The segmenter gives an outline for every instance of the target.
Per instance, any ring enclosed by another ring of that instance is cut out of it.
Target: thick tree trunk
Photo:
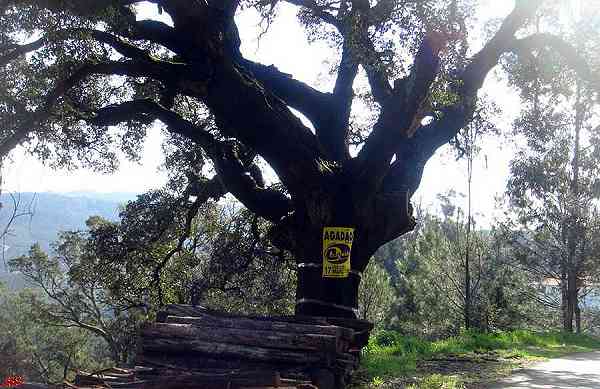
[[[346,278],[342,279],[323,279],[321,273],[321,269],[315,268],[304,268],[299,270],[298,279],[296,309],[296,314],[301,315],[358,318],[358,290],[360,282],[360,276],[353,274]]]
[[[332,172],[331,183],[327,190],[317,189],[301,198],[295,200],[299,209],[276,225],[272,230],[270,236],[272,242],[279,247],[289,250],[295,258],[298,266],[298,276],[295,311],[297,315],[354,318],[358,318],[358,293],[362,275],[371,258],[379,247],[413,229],[415,224],[407,192],[398,191],[391,194],[370,194],[366,195],[359,190],[360,186],[348,171],[342,170]],[[348,232],[351,236],[349,241],[328,240],[328,234],[333,230],[340,233]],[[338,274],[328,273],[324,270],[338,269],[334,273],[341,268],[345,269]]]
[[[348,277],[338,278],[323,278],[323,251],[321,238],[318,242],[307,248],[297,255],[298,269],[298,279],[296,295],[296,314],[301,315],[358,318],[358,292],[361,279],[361,273],[364,267],[358,265],[369,261],[362,258],[355,257],[354,252],[359,250],[354,248],[350,258],[351,270]]]

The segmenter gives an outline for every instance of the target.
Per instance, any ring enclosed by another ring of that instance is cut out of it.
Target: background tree
[[[387,263],[394,262],[393,268],[388,265],[386,267],[396,294],[386,327],[396,329],[404,334],[429,338],[438,338],[454,335],[466,328],[465,313],[465,274],[466,225],[464,213],[456,203],[456,195],[442,195],[443,214],[419,209],[419,226],[412,232],[384,246],[377,254],[377,261]],[[471,296],[472,305],[470,327],[475,330],[484,331],[507,330],[517,328],[542,328],[548,324],[543,319],[549,315],[535,300],[537,290],[532,285],[527,273],[514,271],[511,246],[495,228],[483,229],[472,221],[470,274],[472,275]]]
[[[37,308],[37,301],[44,298],[41,294],[31,290],[23,290],[19,292],[11,292],[4,288],[0,288],[0,376],[4,377],[15,375],[25,376],[28,382],[61,383],[66,379],[72,379],[76,370],[83,369],[99,370],[108,360],[95,352],[96,344],[95,339],[80,329],[46,326]]]
[[[4,69],[0,81],[1,158],[19,145],[56,166],[85,166],[104,171],[114,171],[116,148],[136,159],[147,127],[158,119],[183,147],[195,155],[195,165],[188,165],[187,196],[209,192],[214,199],[230,192],[253,213],[272,223],[271,240],[280,250],[289,250],[298,263],[309,263],[299,269],[296,297],[298,314],[354,316],[358,303],[359,276],[379,246],[411,230],[415,224],[409,199],[418,188],[426,161],[470,122],[478,106],[477,95],[487,76],[505,53],[515,50],[528,51],[549,47],[566,58],[584,79],[593,80],[592,72],[580,55],[557,36],[545,34],[525,35],[541,1],[519,1],[480,50],[469,49],[473,0],[443,2],[347,0],[338,1],[172,0],[150,0],[172,19],[172,24],[136,18],[136,0],[64,1],[3,0],[0,4],[0,65]],[[281,4],[297,6],[299,18],[311,39],[325,40],[338,55],[335,87],[324,93],[276,69],[244,58],[240,50],[241,39],[235,21],[235,13],[254,6],[269,20]],[[355,228],[350,277],[331,279],[321,277],[322,236],[325,225]],[[377,116],[370,129],[352,134],[350,121],[359,66],[364,71]],[[269,186],[261,175],[260,160],[271,166],[280,181]],[[289,108],[300,111],[312,125],[308,128]],[[216,175],[207,180],[200,174],[211,171]],[[363,139],[349,148],[349,138]]]
[[[428,290],[421,289],[418,294],[430,296],[428,300],[431,304],[440,307],[445,307],[446,313],[444,319],[455,327],[455,331],[462,327],[468,329],[472,327],[485,329],[484,317],[485,313],[485,307],[482,303],[483,292],[482,288],[490,264],[488,240],[486,234],[480,231],[471,231],[473,220],[467,221],[463,210],[456,206],[453,198],[454,194],[450,192],[449,197],[441,196],[443,203],[443,219],[429,215],[410,250],[408,256],[421,263],[422,271]]]
[[[596,274],[599,265],[597,241],[599,232],[597,199],[599,186],[597,161],[599,156],[598,106],[594,96],[596,86],[569,69],[568,64],[552,50],[541,49],[507,59],[506,66],[511,69],[511,82],[521,90],[523,112],[515,123],[515,131],[523,140],[521,149],[511,164],[511,177],[508,188],[512,221],[512,241],[521,264],[539,278],[539,283],[549,279],[557,280],[561,289],[561,306],[564,330],[573,331],[573,321],[578,333],[581,329],[579,301],[580,293]],[[555,23],[557,15],[548,8],[538,15],[537,29],[551,24],[588,57],[590,64],[597,60],[596,53],[588,52],[600,37],[598,27],[599,9],[592,4],[584,3],[582,12],[589,16],[583,20],[565,24]]]
[[[2,247],[6,247],[6,237],[13,233],[12,229],[14,224],[17,219],[27,217],[32,217],[34,213],[33,206],[34,199],[28,202],[23,201],[20,193],[13,193],[9,192],[10,204],[4,204],[0,201],[0,212],[5,213],[2,215],[3,223],[0,227],[0,240],[2,243]],[[6,249],[3,249],[2,254],[2,269],[7,269]],[[0,178],[0,194],[2,193],[1,188],[1,175]],[[0,162],[0,168],[1,166],[1,160]]]
[[[371,261],[363,274],[363,279],[359,291],[359,318],[374,323],[377,329],[381,329],[387,324],[387,320],[392,310],[393,304],[396,297],[396,290],[391,286],[390,277],[384,267],[375,261]]]
[[[63,232],[53,248],[54,255],[45,254],[37,245],[31,248],[29,255],[10,260],[11,268],[22,273],[32,286],[39,288],[39,297],[29,301],[38,316],[38,322],[48,328],[75,328],[104,341],[109,352],[99,358],[110,358],[115,364],[126,364],[132,361],[135,351],[136,333],[141,324],[151,319],[161,306],[168,303],[201,304],[208,307],[252,313],[292,313],[293,271],[281,257],[282,253],[271,254],[260,234],[263,228],[243,210],[206,203],[192,222],[185,218],[173,219],[173,200],[176,209],[183,210],[184,206],[164,193],[156,192],[153,197],[143,195],[123,208],[119,224],[95,217],[87,221],[89,231]],[[180,228],[189,229],[184,234]]]
[[[212,202],[204,204],[173,196],[165,191],[157,191],[142,196],[125,206],[120,215],[120,221],[116,223],[95,219],[89,221],[90,229],[86,247],[96,261],[86,271],[102,274],[103,287],[110,291],[122,307],[144,307],[152,312],[167,303],[191,304],[257,314],[282,313],[290,314],[293,310],[294,268],[287,255],[270,245],[266,238],[266,224],[245,210],[231,205],[220,205]]]
[[[464,236],[464,248],[462,268],[464,272],[463,283],[464,305],[463,303],[465,328],[469,329],[472,325],[474,299],[473,293],[477,293],[478,284],[474,284],[471,275],[472,263],[475,259],[472,244],[472,231],[475,226],[475,218],[473,214],[472,197],[472,189],[475,165],[477,159],[480,155],[483,138],[492,134],[497,134],[498,130],[493,122],[499,114],[499,109],[492,103],[482,103],[473,116],[473,120],[461,133],[457,134],[452,142],[458,159],[464,159],[466,163],[466,215],[464,215],[464,222],[456,219],[456,223],[465,223]],[[449,197],[438,197],[442,200],[442,209],[449,211],[454,208]],[[445,213],[446,218],[455,216]],[[485,156],[485,165],[487,165],[487,156]],[[456,235],[457,243],[460,236]],[[461,217],[460,212],[457,217]]]
[[[141,322],[133,310],[120,309],[112,300],[112,296],[102,288],[101,273],[90,272],[86,262],[94,259],[85,257],[83,252],[84,238],[78,233],[63,233],[61,240],[56,248],[56,255],[50,257],[37,246],[33,246],[28,255],[12,260],[10,264],[13,269],[22,272],[27,280],[42,291],[41,298],[31,299],[30,304],[38,313],[39,320],[48,328],[78,328],[104,340],[109,351],[109,357],[116,363],[124,364],[130,361],[130,352],[135,344],[137,324]],[[136,313],[145,318],[144,311]]]

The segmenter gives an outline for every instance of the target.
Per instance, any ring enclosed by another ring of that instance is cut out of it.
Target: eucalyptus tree
[[[512,162],[508,192],[511,201],[512,241],[516,256],[520,263],[541,281],[545,278],[556,280],[561,287],[560,300],[564,329],[572,332],[574,318],[577,331],[581,330],[580,299],[587,286],[597,278],[600,263],[598,255],[600,232],[598,199],[600,186],[600,171],[598,163],[600,156],[600,107],[595,97],[597,80],[591,82],[570,69],[567,62],[560,59],[555,50],[544,48],[523,56],[508,59],[506,65],[511,71],[511,83],[521,90],[522,112],[515,122],[515,131],[520,137],[522,146]],[[536,23],[538,29],[546,25],[561,32],[582,54],[591,65],[600,66],[597,55],[598,41],[600,37],[600,6],[581,1],[581,20],[566,19],[561,23],[555,22],[560,19],[550,8],[539,14]]]
[[[188,166],[187,208],[198,191],[217,199],[229,192],[251,211],[272,223],[271,241],[282,250],[289,250],[299,264],[296,313],[314,315],[355,316],[360,275],[376,250],[383,244],[415,228],[410,199],[420,183],[425,164],[439,148],[453,139],[472,119],[484,81],[505,53],[518,49],[527,52],[551,46],[587,79],[594,77],[578,52],[554,35],[531,32],[529,25],[543,0],[519,0],[485,44],[470,48],[476,2],[469,0],[443,1],[378,0],[149,0],[173,21],[141,20],[136,14],[138,0],[1,0],[0,5],[1,127],[0,157],[19,145],[60,167],[81,165],[109,171],[115,169],[115,151],[119,149],[136,159],[146,128],[157,120],[196,156],[194,165]],[[235,16],[253,7],[272,20],[279,6],[298,7],[299,22],[307,29],[308,39],[326,41],[337,60],[333,90],[321,91],[275,68],[244,58],[239,45],[249,37],[239,33]],[[358,69],[363,69],[376,120],[365,130],[351,122]],[[260,170],[263,159],[279,179],[269,186]],[[294,111],[301,112],[311,125],[301,121]],[[200,176],[212,168],[213,177]],[[328,227],[339,227],[332,236]]]

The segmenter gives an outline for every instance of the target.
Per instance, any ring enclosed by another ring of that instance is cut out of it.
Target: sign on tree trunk
[[[351,269],[351,251],[354,234],[354,228],[342,227],[325,227],[323,234],[323,278],[347,278]]]

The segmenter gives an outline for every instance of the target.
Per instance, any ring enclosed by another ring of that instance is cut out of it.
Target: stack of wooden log
[[[259,317],[233,315],[212,311],[197,306],[171,305],[158,314],[156,323],[149,324],[142,329],[139,339],[137,365],[135,369],[104,372],[100,375],[79,375],[74,387],[80,388],[87,387],[134,388],[193,389],[275,388],[320,389],[344,388],[358,365],[361,348],[366,345],[372,327],[370,323],[358,320],[336,318],[287,316],[283,317]]]
[[[199,307],[183,305],[170,305],[158,315],[157,322],[142,329],[138,361],[141,365],[162,368],[178,367],[191,371],[202,369],[235,369],[242,371],[276,370],[283,378],[313,383],[321,389],[343,388],[358,365],[361,348],[367,343],[372,324],[360,320],[290,316],[286,317],[257,317],[233,315],[212,311]]]

